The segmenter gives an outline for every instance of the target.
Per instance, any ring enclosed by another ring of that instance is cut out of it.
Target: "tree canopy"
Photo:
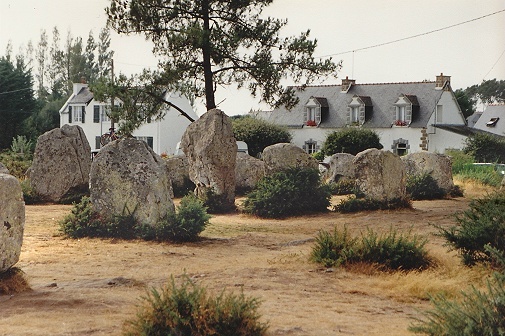
[[[484,104],[488,104],[501,103],[505,102],[505,80],[490,79],[492,80],[483,80],[482,83],[470,86],[465,89],[459,89],[455,91],[455,95],[465,117],[468,117],[476,111],[477,103],[480,102]]]
[[[32,113],[36,107],[36,103],[32,87],[33,85],[33,78],[30,70],[26,68],[23,57],[17,57],[14,64],[8,55],[7,57],[0,57],[0,149],[9,148],[14,137],[21,133],[21,127],[23,123]]]
[[[264,7],[270,4],[272,0],[112,0],[110,6],[106,9],[109,25],[119,33],[136,33],[143,34],[154,43],[154,54],[161,57],[160,64],[161,71],[156,75],[153,83],[167,85],[193,97],[204,97],[207,109],[216,108],[216,87],[235,84],[239,88],[246,87],[254,97],[260,95],[261,100],[273,106],[284,105],[291,108],[298,102],[293,92],[283,88],[282,80],[290,77],[299,84],[309,84],[317,79],[335,75],[340,66],[330,59],[318,60],[313,56],[318,41],[309,39],[309,30],[296,37],[281,38],[280,31],[288,21],[261,16]]]

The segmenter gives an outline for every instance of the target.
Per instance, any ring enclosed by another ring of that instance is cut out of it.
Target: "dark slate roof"
[[[371,106],[373,105],[372,102],[371,98],[368,96],[359,96],[359,97],[365,105],[366,106]]]
[[[319,103],[321,107],[329,107],[327,99],[323,97],[314,97]]]
[[[419,103],[416,95],[406,95],[406,96],[410,101],[413,104],[411,105],[419,106]]]
[[[89,89],[88,87],[82,87],[78,94],[73,97],[72,98],[68,103],[69,104],[89,104],[93,98],[93,94]]]
[[[418,103],[419,109],[409,127],[426,127],[430,117],[434,111],[443,91],[435,89],[435,82],[412,82],[408,83],[357,84],[352,85],[347,93],[341,92],[341,85],[308,86],[303,89],[299,87],[292,87],[300,99],[300,103],[290,111],[282,107],[274,110],[269,117],[269,121],[290,127],[302,127],[304,123],[303,117],[304,105],[310,97],[326,97],[329,107],[328,115],[318,127],[325,128],[341,128],[346,126],[347,106],[355,95],[362,97],[370,97],[366,104],[371,103],[373,109],[371,117],[364,123],[363,127],[372,128],[390,128],[394,120],[393,105],[402,94],[408,97],[415,96],[416,98],[413,104]]]

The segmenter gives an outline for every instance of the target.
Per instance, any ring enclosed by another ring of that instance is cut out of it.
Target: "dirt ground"
[[[458,264],[456,256],[443,248],[441,239],[431,234],[437,230],[429,224],[454,225],[452,214],[467,208],[469,197],[446,200],[414,202],[414,210],[367,212],[352,214],[331,213],[280,220],[264,220],[240,214],[214,215],[200,242],[184,244],[95,239],[67,239],[58,234],[58,220],[70,212],[71,206],[57,205],[27,206],[25,234],[20,261],[16,266],[25,272],[32,290],[20,294],[0,296],[0,335],[120,335],[125,321],[134,317],[139,298],[151,287],[160,287],[173,276],[177,281],[185,274],[204,286],[213,294],[223,290],[243,293],[261,299],[260,313],[263,321],[269,323],[268,335],[407,335],[413,317],[420,317],[420,311],[431,306],[426,299],[400,287],[399,282],[409,274],[379,275],[340,269],[327,269],[308,261],[318,230],[333,230],[335,225],[346,225],[355,234],[369,227],[379,231],[386,231],[393,227],[419,233],[429,238],[428,250],[438,256],[447,254],[448,262]]]

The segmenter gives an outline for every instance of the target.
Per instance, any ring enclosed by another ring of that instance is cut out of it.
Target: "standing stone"
[[[355,169],[353,161],[355,157],[354,155],[346,153],[336,153],[331,156],[329,160],[329,167],[325,174],[326,178],[326,182],[334,182],[336,183],[341,181],[345,182],[349,181],[354,183],[355,177]]]
[[[4,272],[16,264],[20,256],[23,239],[23,235],[25,220],[25,205],[23,199],[23,195],[19,181],[14,176],[6,174],[0,173],[0,273]]]
[[[181,147],[187,158],[188,158],[190,179],[194,182],[196,187],[195,192],[196,196],[205,201],[212,193],[220,205],[220,209],[209,209],[212,211],[224,211],[235,208],[234,200],[235,196],[235,172],[237,145],[233,133],[231,120],[221,110],[213,109],[205,113],[197,120],[188,126],[182,138]]]
[[[91,161],[91,149],[82,128],[78,126],[73,126],[65,125],[61,128],[54,129],[43,134],[38,138],[34,154],[33,162],[30,171],[30,177],[31,185],[36,193],[41,196],[44,200],[58,202],[67,196],[75,192],[81,193],[88,190]]]
[[[265,163],[261,160],[253,157],[245,153],[237,152],[236,163],[235,175],[236,185],[236,189],[242,193],[252,190],[259,180],[265,176]]]
[[[123,138],[110,143],[101,149],[95,157],[91,166],[90,181],[90,198],[93,210],[105,217],[109,217],[113,215],[127,215],[132,212],[137,222],[153,226],[170,211],[174,211],[174,205],[171,197],[172,193],[170,178],[166,165],[162,158],[158,155],[143,141],[132,138]]]
[[[266,174],[268,175],[291,168],[300,167],[318,169],[319,165],[318,161],[299,147],[290,143],[278,143],[267,147],[263,151],[262,158],[266,166]]]
[[[430,174],[437,183],[439,187],[446,192],[450,192],[454,187],[452,172],[452,161],[449,156],[442,154],[423,152],[415,152],[402,157],[402,160],[405,164],[407,176],[418,175],[424,173]]]
[[[191,190],[195,188],[189,178],[189,164],[187,159],[185,155],[178,155],[166,159],[165,161],[170,177],[173,191],[177,198],[179,196],[184,196],[189,184],[193,186]]]
[[[383,201],[402,200],[406,198],[406,174],[404,165],[400,157],[388,151],[383,151],[373,148],[371,148],[357,154],[354,160],[356,175],[356,182],[361,192],[368,198],[379,201]]]

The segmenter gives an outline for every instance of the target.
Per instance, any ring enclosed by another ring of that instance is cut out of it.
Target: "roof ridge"
[[[433,81],[419,81],[415,82],[414,81],[410,82],[392,82],[370,83],[358,83],[352,84],[352,86],[365,85],[382,85],[403,84],[434,84],[437,82]],[[343,86],[340,84],[322,84],[318,85],[291,85],[287,87],[296,88],[301,88],[322,87],[338,87]]]

